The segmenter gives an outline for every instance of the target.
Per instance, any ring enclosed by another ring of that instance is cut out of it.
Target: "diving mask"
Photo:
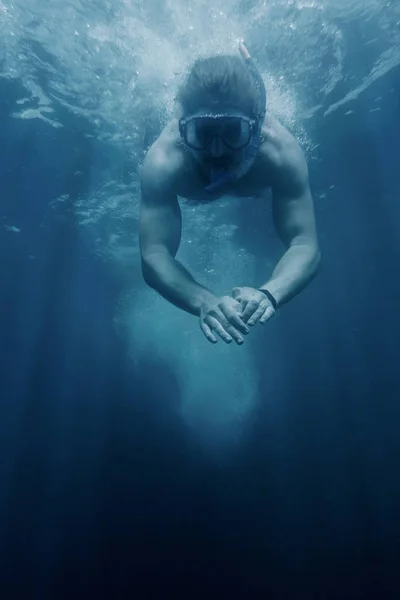
[[[205,151],[211,144],[215,137],[219,137],[230,150],[237,151],[242,150],[250,144],[257,131],[258,125],[257,120],[240,115],[206,114],[179,119],[179,128],[181,136],[187,146],[191,149],[197,151]]]

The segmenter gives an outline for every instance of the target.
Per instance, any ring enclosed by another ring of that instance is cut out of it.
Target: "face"
[[[202,150],[189,149],[195,160],[205,166],[229,167],[233,167],[239,164],[243,158],[245,148],[237,150],[231,147],[225,143],[223,134],[218,128],[218,122],[216,118],[215,134],[213,128],[213,123],[211,118],[203,127],[206,128],[205,135],[211,137],[211,142]],[[190,115],[185,115],[185,118],[201,116],[205,116],[216,117],[217,115],[232,116],[238,116],[248,120],[249,116],[241,110],[219,107],[217,108],[200,110]],[[202,138],[202,133],[203,122],[199,119],[199,125],[195,126],[199,138]]]

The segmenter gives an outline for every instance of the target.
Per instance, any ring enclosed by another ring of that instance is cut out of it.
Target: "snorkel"
[[[262,142],[261,132],[266,110],[266,89],[262,78],[252,58],[243,42],[239,42],[239,50],[253,78],[255,87],[257,88],[259,98],[255,116],[258,123],[257,129],[252,138],[249,144],[245,149],[243,158],[239,166],[230,170],[215,168],[211,170],[211,183],[204,188],[210,195],[222,190],[227,185],[235,181],[244,175],[251,167],[255,159]]]

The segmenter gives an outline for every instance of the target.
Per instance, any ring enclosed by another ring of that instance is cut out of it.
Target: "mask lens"
[[[195,120],[195,126],[196,136],[199,147],[205,148],[211,143],[214,136],[218,134],[218,124],[216,119],[210,118],[203,118]]]
[[[225,118],[221,130],[221,136],[226,145],[232,149],[236,150],[245,147],[250,142],[251,134],[251,126],[249,121],[241,118]]]
[[[184,138],[187,145],[191,148],[197,150],[204,150],[211,142],[213,138],[217,133],[215,126],[215,119],[203,117],[195,117],[197,118],[192,118],[186,121],[184,128]]]

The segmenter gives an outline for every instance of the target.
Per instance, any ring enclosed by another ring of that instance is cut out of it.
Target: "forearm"
[[[198,316],[204,302],[211,299],[215,298],[213,293],[196,282],[192,276],[178,260],[166,253],[155,253],[143,260],[142,261],[143,276],[147,284],[174,305],[190,313]]]
[[[260,287],[265,288],[275,297],[278,306],[280,306],[294,297],[311,281],[316,274],[320,263],[320,253],[317,246],[303,244],[305,245],[293,245],[289,247],[276,266],[270,279]]]

